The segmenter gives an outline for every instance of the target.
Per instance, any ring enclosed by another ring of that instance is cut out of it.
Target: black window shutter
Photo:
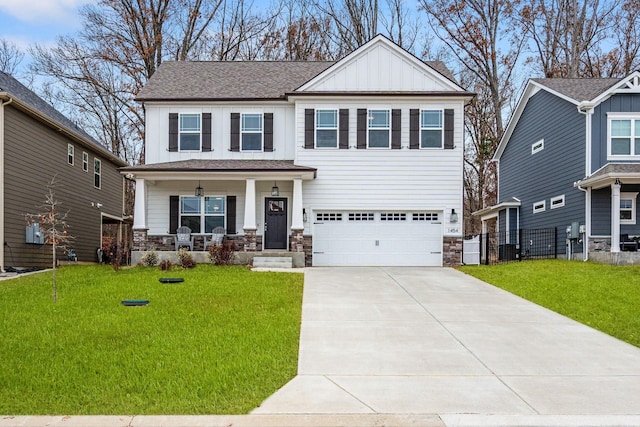
[[[315,123],[315,109],[305,109],[305,124],[304,149],[314,149]]]
[[[349,109],[339,109],[339,149],[349,149]]]
[[[202,113],[202,152],[211,152],[211,138],[212,124],[211,113]]]
[[[391,149],[401,149],[401,109],[393,109],[391,116]]]
[[[366,145],[367,137],[366,139],[367,129],[367,109],[357,109],[357,149],[366,149]]]
[[[169,148],[168,146],[170,152],[174,152],[178,151],[178,113],[169,113]]]
[[[274,152],[273,145],[273,113],[264,113],[264,152]]]
[[[445,109],[444,114],[444,149],[454,149],[454,109]]]
[[[410,134],[409,132],[410,140],[410,149],[420,149],[420,109],[410,109]]]
[[[231,113],[231,119],[230,142],[230,151],[240,152],[240,113]]]
[[[236,196],[227,196],[226,200],[227,204],[226,223],[227,227],[226,228],[226,234],[236,234]]]
[[[169,205],[170,203],[169,210],[170,219],[169,222],[170,226],[169,227],[169,233],[174,234],[179,226],[178,221],[179,223],[179,205],[180,201],[179,196],[170,196]]]

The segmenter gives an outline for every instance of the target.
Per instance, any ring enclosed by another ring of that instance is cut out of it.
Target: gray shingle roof
[[[318,75],[336,62],[312,61],[303,62],[293,61],[217,61],[204,62],[192,61],[164,61],[135,98],[139,101],[156,100],[179,100],[284,99],[286,93],[290,93]],[[455,82],[452,74],[440,60],[425,63],[449,79]]]
[[[0,72],[0,92],[5,92],[21,101],[42,114],[47,116],[51,119],[66,127],[80,136],[103,149],[107,149],[106,148],[73,122],[13,77],[3,72]]]
[[[121,170],[134,172],[139,171],[147,171],[151,172],[158,171],[192,171],[233,172],[235,171],[240,172],[258,171],[263,172],[275,171],[273,172],[315,172],[316,168],[295,165],[293,160],[217,160],[192,159],[188,160],[134,166],[122,168]]]
[[[592,100],[622,79],[617,78],[537,78],[531,80],[578,102]]]

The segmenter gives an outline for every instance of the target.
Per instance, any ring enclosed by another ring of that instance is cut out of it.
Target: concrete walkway
[[[438,414],[443,425],[640,425],[640,349],[622,342],[452,269],[430,268],[314,268],[306,270],[298,376],[262,404],[252,414]],[[416,425],[435,425],[421,420]]]

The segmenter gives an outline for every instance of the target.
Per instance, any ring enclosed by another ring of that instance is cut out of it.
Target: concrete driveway
[[[262,404],[252,414],[408,414],[407,424],[420,425],[640,425],[640,349],[622,342],[457,271],[446,268],[391,268],[312,268],[306,270],[298,376]],[[439,415],[435,419],[420,414]]]

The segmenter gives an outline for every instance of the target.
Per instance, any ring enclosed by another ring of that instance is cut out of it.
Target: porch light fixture
[[[198,197],[202,197],[203,195],[203,189],[200,184],[200,180],[198,183],[198,185],[195,190],[195,196]]]
[[[307,209],[303,208],[303,222],[307,222],[308,219],[307,215],[306,210]]]
[[[274,185],[271,190],[271,195],[276,197],[279,196],[279,189],[277,185],[276,181],[274,181]]]
[[[615,183],[615,185],[620,185],[622,184],[619,178],[616,178]]]
[[[455,209],[453,209],[451,210],[450,221],[452,223],[457,223],[458,221],[458,215],[455,211]]]

